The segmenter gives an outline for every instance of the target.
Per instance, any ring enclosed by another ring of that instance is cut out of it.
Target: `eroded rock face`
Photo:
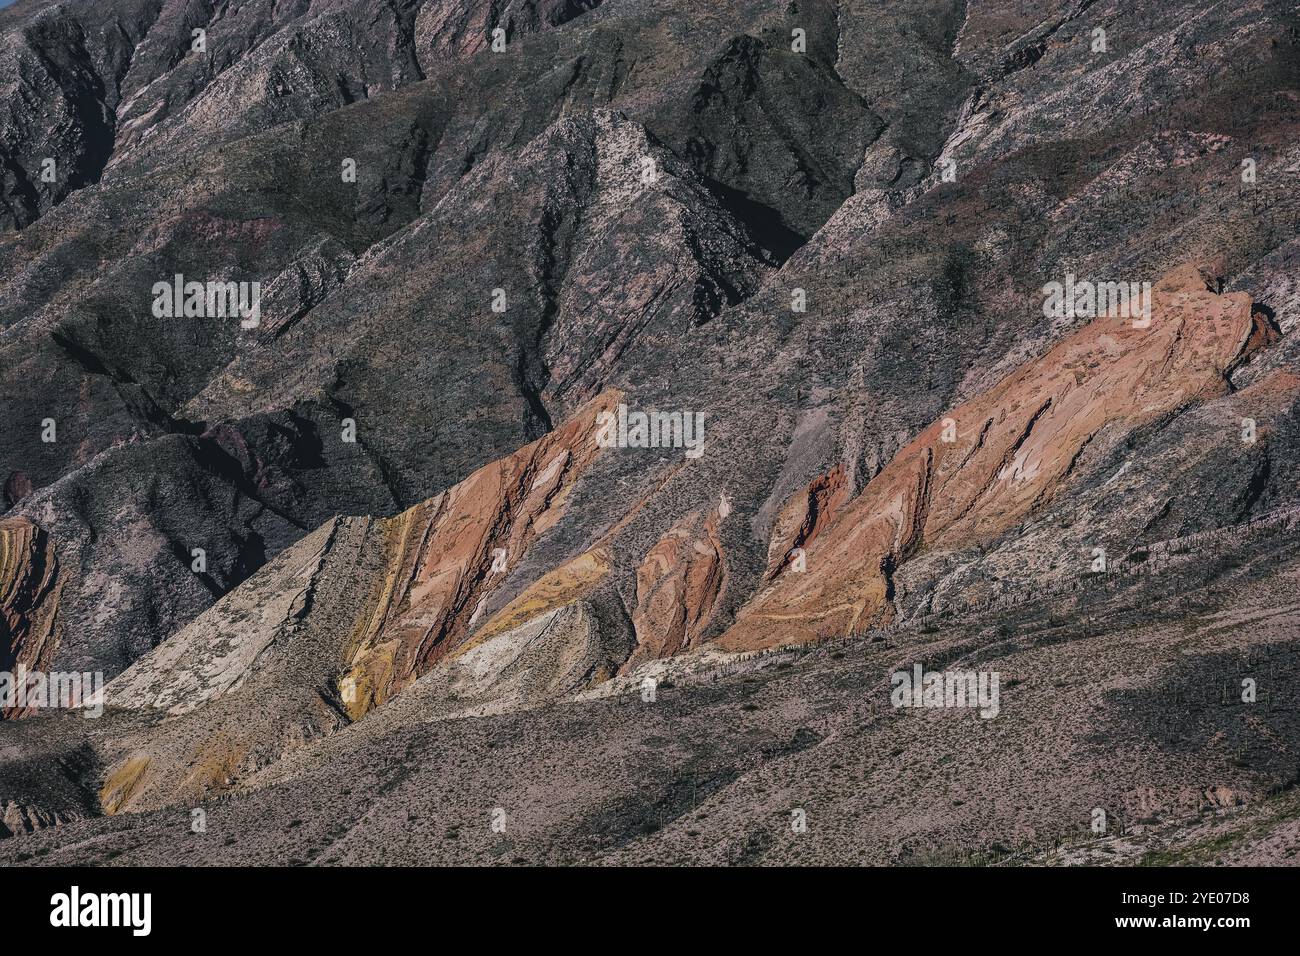
[[[107,769],[96,785],[98,807],[107,813],[146,809],[178,800],[196,801],[237,786],[250,775],[366,714],[427,674],[430,679],[416,698],[439,713],[495,710],[538,703],[609,677],[629,653],[619,636],[606,635],[578,597],[608,573],[608,557],[587,553],[545,576],[488,622],[478,620],[478,611],[509,570],[562,516],[575,484],[599,453],[597,415],[617,404],[620,394],[611,390],[544,439],[480,470],[450,490],[392,519],[344,518],[332,520],[277,556],[244,587],[237,588],[111,682],[102,698],[112,720],[136,712],[165,711],[166,720],[121,735],[101,756]]]
[[[544,356],[550,378],[542,396],[548,408],[568,410],[593,397],[623,367],[652,363],[657,336],[676,335],[712,320],[724,309],[752,295],[774,271],[776,256],[758,244],[759,237],[718,202],[697,174],[624,115],[600,111],[589,122],[567,119],[542,136],[526,152],[522,161],[560,166],[559,187],[552,189],[544,222],[554,224],[556,253],[568,251],[568,257],[552,264],[549,271],[560,276],[555,315],[546,333]],[[568,236],[562,209],[577,201],[585,209]]]
[[[832,521],[851,496],[846,467],[841,463],[817,478],[798,494],[788,500],[782,508],[773,528],[768,550],[767,581],[775,578],[794,561],[805,562],[807,556],[802,554],[811,543]]]
[[[184,714],[238,688],[263,654],[276,642],[289,643],[312,601],[313,592],[321,576],[326,554],[334,544],[339,522],[331,522],[281,555],[240,598],[221,602],[118,676],[106,690],[106,702],[115,707],[131,709],[154,708],[174,714]]]
[[[601,4],[602,0],[488,0],[482,3],[468,4],[451,0],[428,0],[420,8],[415,27],[417,46],[422,58],[467,56],[489,47],[494,40],[493,31],[500,28],[504,33],[503,40],[507,43],[521,40],[526,34],[562,24]]]
[[[720,594],[726,585],[726,567],[718,530],[719,514],[715,511],[706,514],[693,513],[670,529],[646,554],[637,572],[636,581],[637,604],[632,617],[638,645],[622,670],[626,673],[647,660],[674,655],[695,646],[709,622]]]
[[[234,445],[224,449],[220,439],[168,435],[153,443],[130,442],[111,448],[71,475],[22,499],[11,514],[41,527],[55,546],[64,583],[59,604],[65,632],[50,666],[57,670],[98,671],[110,679],[193,620],[219,596],[244,579],[302,532],[259,499],[272,496],[255,487],[256,472],[249,467],[250,481],[241,476]]]
[[[417,81],[446,60],[475,54],[491,44],[493,28],[502,27],[509,43],[562,24],[599,5],[600,0],[477,0],[467,3],[434,0],[377,8],[364,3],[279,4],[269,0],[252,0],[209,9],[180,0],[157,3],[117,0],[92,6],[46,4],[46,9],[6,11],[14,22],[27,13],[29,19],[7,36],[0,34],[0,89],[15,108],[0,124],[0,154],[11,160],[0,167],[0,226],[25,227],[81,187],[96,182],[110,165],[120,165],[138,151],[183,148],[200,129],[213,139],[259,131],[279,123],[315,116]],[[53,177],[43,176],[48,158],[58,159]],[[204,31],[198,49],[195,30]]]
[[[245,587],[237,588],[109,683],[103,694],[104,723],[117,728],[96,756],[102,770],[93,778],[95,802],[100,812],[111,813],[162,806],[174,801],[197,802],[228,790],[259,768],[284,758],[314,738],[345,726],[348,720],[330,687],[345,662],[345,641],[366,609],[366,600],[383,553],[383,537],[369,518],[332,520],[277,556]]]
[[[350,713],[357,718],[416,679],[463,640],[483,603],[509,568],[525,554],[535,539],[558,521],[575,482],[600,451],[595,440],[598,414],[616,407],[619,393],[610,390],[588,404],[573,420],[515,454],[484,467],[447,492],[406,511],[383,525],[389,544],[387,567],[378,588],[373,612],[361,630],[350,665],[341,682]]]
[[[14,673],[20,666],[29,672],[47,670],[58,646],[61,624],[58,617],[60,595],[64,583],[53,545],[48,535],[39,526],[24,518],[0,518],[0,672]],[[0,719],[23,716],[24,711],[16,707],[0,708]]]
[[[811,235],[853,191],[853,177],[867,146],[879,135],[884,125],[859,94],[846,86],[833,69],[819,64],[816,58],[790,52],[784,36],[773,43],[747,35],[730,40],[705,70],[689,104],[694,131],[683,150],[708,175],[764,205],[781,211],[781,226],[796,237]]]
[[[13,800],[4,800],[0,805],[0,837],[10,837],[62,825],[73,820],[84,819],[86,815],[81,813],[61,813],[57,811],[51,811],[41,807],[25,806]]]
[[[1243,293],[1215,294],[1198,268],[1185,265],[1156,284],[1150,327],[1137,327],[1144,320],[1114,316],[1098,318],[985,393],[952,410],[902,450],[808,549],[806,573],[788,571],[747,605],[718,643],[729,650],[753,649],[854,633],[891,614],[894,571],[917,551],[951,548],[984,540],[1010,527],[1060,492],[1081,450],[1105,428],[1127,431],[1185,405],[1226,393],[1230,369],[1269,337],[1265,320],[1252,312],[1250,297]]]
[[[401,709],[426,715],[486,715],[544,704],[601,683],[613,675],[628,650],[606,637],[587,603],[578,601],[536,615],[517,627],[480,636],[453,651],[400,696]]]

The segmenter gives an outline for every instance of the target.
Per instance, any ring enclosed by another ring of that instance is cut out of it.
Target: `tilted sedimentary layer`
[[[443,494],[417,505],[384,524],[389,547],[388,562],[376,605],[361,630],[344,677],[342,696],[351,714],[358,717],[405,687],[465,640],[490,594],[536,539],[558,521],[573,485],[600,450],[594,438],[597,416],[617,404],[617,393],[611,390],[589,403],[571,421],[515,454],[489,464]]]
[[[313,593],[323,573],[327,552],[338,549],[338,530],[343,521],[333,521],[307,537],[286,552],[232,598],[219,602],[201,617],[135,663],[112,682],[106,693],[106,701],[119,708],[157,708],[175,714],[186,713],[239,688],[258,661],[278,642],[291,642],[313,602]]]
[[[768,564],[765,579],[772,580],[793,563],[802,571],[806,566],[805,546],[824,530],[851,496],[846,468],[840,463],[810,482],[806,488],[788,500],[782,508],[773,529],[768,549]]]
[[[19,667],[29,671],[43,671],[53,657],[59,638],[59,598],[63,582],[53,544],[41,528],[25,518],[0,519],[0,672],[16,672]],[[0,708],[0,718],[23,716],[23,708]]]
[[[545,613],[530,603],[510,605],[494,619],[494,629],[468,642],[484,602],[562,515],[575,484],[599,452],[596,417],[622,397],[612,390],[581,408],[574,418],[544,438],[479,470],[450,490],[391,519],[334,518],[288,550],[110,683],[102,699],[115,719],[124,711],[166,711],[166,720],[122,735],[101,755],[106,772],[96,788],[101,811],[111,814],[204,799],[238,785],[260,769],[287,757],[313,738],[334,733],[426,676],[416,699],[427,702],[428,713],[485,712],[552,699],[610,677],[627,655],[627,648],[607,643],[592,614],[576,597],[604,573],[598,558],[571,561],[580,589],[547,592]],[[543,591],[560,577],[553,573],[536,585]],[[528,620],[511,619],[526,604]]]
[[[932,423],[854,498],[842,464],[816,478],[781,507],[769,539],[764,582],[715,643],[733,652],[844,635],[890,617],[894,571],[920,551],[951,550],[993,538],[1057,495],[1086,445],[1105,428],[1128,430],[1177,409],[1227,392],[1229,370],[1263,341],[1269,329],[1245,293],[1215,294],[1195,266],[1177,269],[1156,286],[1150,326],[1126,317],[1099,317],[992,388]],[[719,530],[730,506],[726,503],[685,512],[640,554],[619,544],[618,531],[632,516],[621,512],[599,515],[609,530],[569,560],[536,574],[513,599],[486,615],[489,598],[565,511],[569,495],[597,456],[598,418],[622,398],[611,389],[545,437],[480,469],[451,489],[390,519],[370,521],[355,545],[375,563],[361,578],[368,592],[349,621],[337,622],[336,700],[357,720],[436,668],[445,694],[483,705],[493,697],[492,681],[541,638],[577,658],[570,669],[584,677],[541,682],[558,695],[597,677],[631,673],[642,663],[699,649],[717,618],[729,583],[728,557]],[[267,575],[260,575],[113,683],[107,699],[117,706],[191,709],[210,696],[237,688],[262,653],[313,609],[309,597],[328,538],[302,550],[291,586],[257,603],[258,639],[220,637],[247,617],[238,595]],[[583,603],[613,576],[631,585],[628,617],[634,645],[619,650],[625,635],[589,636],[602,628]],[[204,667],[180,667],[193,634],[206,634],[216,626],[218,647],[203,652]],[[499,693],[516,700],[536,699],[509,679]],[[159,690],[158,668],[183,676]]]
[[[1059,492],[1084,447],[1106,427],[1128,430],[1191,403],[1228,392],[1228,371],[1269,336],[1267,321],[1253,313],[1251,297],[1244,293],[1215,294],[1198,268],[1184,265],[1155,285],[1150,320],[1114,315],[1099,317],[987,391],[933,422],[815,536],[805,532],[795,537],[806,550],[804,572],[791,567],[747,605],[718,643],[731,651],[848,635],[891,614],[892,576],[900,564],[922,549],[949,549],[988,539],[1008,529]],[[817,489],[835,483],[827,475],[796,501],[798,511],[815,512],[804,500],[816,502],[827,496]]]
[[[618,498],[578,491],[585,477],[604,482],[622,449],[601,460],[600,417],[625,399],[617,390],[604,392],[545,437],[474,472],[447,491],[390,519],[337,518],[300,541],[109,685],[105,699],[110,710],[166,710],[168,719],[132,732],[100,755],[106,774],[95,784],[99,809],[110,814],[201,800],[246,784],[317,737],[338,735],[356,720],[391,726],[438,717],[501,713],[564,698],[661,659],[707,651],[744,651],[841,636],[891,615],[892,574],[912,557],[989,541],[1066,491],[1084,448],[1108,428],[1119,433],[1228,392],[1227,374],[1271,334],[1246,293],[1216,294],[1196,268],[1177,269],[1157,286],[1149,327],[1118,317],[1099,318],[927,428],[854,497],[845,467],[834,465],[788,499],[775,516],[755,594],[746,601],[736,551],[724,545],[730,499],[680,509],[670,521],[636,523],[672,494],[668,478],[655,477],[650,493]],[[11,542],[4,580],[31,580],[37,530],[27,522],[10,529]],[[586,533],[570,528],[554,551],[538,547],[564,520],[578,499]],[[625,618],[608,614],[611,587],[625,602]],[[668,464],[662,474],[680,474],[689,464]]]
[[[1100,317],[985,392],[932,423],[854,498],[843,466],[836,465],[788,500],[773,523],[764,582],[716,643],[724,650],[739,651],[840,636],[890,616],[894,571],[921,550],[952,550],[1003,533],[1058,493],[1085,446],[1105,428],[1128,430],[1188,404],[1225,393],[1229,370],[1264,340],[1268,328],[1245,293],[1215,294],[1196,267],[1177,269],[1156,286],[1150,326],[1126,317]],[[451,489],[390,519],[367,521],[356,546],[376,567],[362,574],[369,595],[358,602],[352,620],[336,622],[338,664],[333,670],[338,701],[353,720],[385,702],[440,664],[475,650],[480,662],[509,660],[537,638],[537,622],[568,608],[564,621],[582,621],[575,638],[600,624],[579,606],[613,574],[631,576],[630,628],[636,644],[616,658],[584,656],[583,674],[628,673],[644,662],[699,648],[729,586],[728,559],[719,529],[728,505],[694,509],[675,521],[638,558],[610,540],[628,514],[603,515],[609,531],[565,563],[540,573],[509,602],[485,616],[488,599],[562,515],[575,484],[599,454],[597,418],[622,398],[611,389],[545,437],[478,470]],[[252,631],[243,602],[227,599],[110,686],[109,704],[185,711],[237,688],[272,645],[289,637],[313,611],[311,596],[332,536],[294,550],[292,581],[258,603]],[[41,634],[26,610],[6,626]],[[489,681],[478,673],[473,696],[483,698]],[[191,658],[195,643],[204,645],[198,665]]]
[[[459,648],[478,621],[483,603],[534,542],[559,520],[574,484],[600,450],[595,440],[597,415],[616,404],[620,394],[611,390],[584,406],[575,417],[540,440],[483,467],[447,491],[390,519],[344,518],[326,524],[121,675],[105,692],[108,705],[127,709],[160,708],[179,715],[240,689],[254,668],[264,666],[277,647],[291,650],[301,631],[322,628],[319,592],[359,592],[349,607],[351,619],[329,621],[337,663],[338,698],[351,716],[358,718],[427,672],[436,662]],[[515,626],[507,607],[494,634]],[[527,618],[561,605],[530,608]]]
[[[719,513],[711,510],[706,516],[694,511],[669,530],[644,557],[636,576],[637,604],[632,617],[638,646],[623,669],[627,672],[646,660],[676,655],[696,645],[702,629],[707,626],[726,582],[726,563],[718,533]]]

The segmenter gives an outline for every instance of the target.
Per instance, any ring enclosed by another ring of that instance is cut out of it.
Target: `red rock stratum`
[[[696,512],[689,514],[663,535],[644,557],[636,576],[636,607],[631,617],[638,645],[622,670],[628,672],[646,660],[671,656],[695,646],[702,630],[707,627],[718,598],[726,583],[726,566],[718,531],[719,513],[712,509],[706,516]]]
[[[363,623],[344,681],[352,680],[355,686],[343,688],[343,697],[354,718],[381,704],[428,670],[467,638],[488,596],[534,542],[562,516],[569,491],[600,450],[593,437],[597,415],[617,404],[618,394],[613,389],[591,401],[563,426],[511,455],[488,464],[446,492],[413,507],[385,523],[388,543],[387,570],[378,582],[374,610]]]
[[[724,649],[740,651],[847,635],[891,614],[892,574],[900,564],[922,549],[949,549],[987,540],[1012,527],[1058,492],[1086,444],[1105,428],[1131,429],[1181,407],[1228,392],[1227,372],[1267,339],[1271,330],[1246,293],[1215,294],[1199,268],[1189,265],[1174,270],[1154,286],[1150,327],[1138,328],[1132,319],[1104,315],[1072,334],[1040,358],[1022,366],[990,390],[957,407],[924,430],[811,540],[806,541],[806,573],[788,569],[746,606],[718,642]],[[825,497],[820,486],[800,492],[793,516],[815,510],[803,504]]]

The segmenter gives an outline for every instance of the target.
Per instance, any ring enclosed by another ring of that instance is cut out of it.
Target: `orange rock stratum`
[[[1095,319],[1037,359],[1020,367],[990,390],[957,407],[925,429],[806,545],[806,573],[788,569],[750,601],[717,643],[727,650],[747,650],[845,635],[891,615],[892,571],[919,550],[958,547],[993,538],[1057,494],[1085,445],[1105,428],[1128,430],[1185,405],[1226,393],[1228,371],[1268,338],[1269,328],[1246,293],[1215,294],[1197,266],[1174,269],[1154,287],[1150,327],[1138,328],[1131,319],[1108,316]],[[816,498],[815,489],[799,493],[802,500]]]
[[[374,608],[360,630],[344,680],[355,684],[340,690],[354,718],[391,697],[462,643],[478,620],[485,599],[539,536],[560,519],[573,484],[600,451],[593,437],[597,415],[618,403],[618,393],[611,389],[590,402],[562,427],[509,456],[486,465],[444,493],[419,504],[385,523],[389,549],[386,572],[377,583]]]

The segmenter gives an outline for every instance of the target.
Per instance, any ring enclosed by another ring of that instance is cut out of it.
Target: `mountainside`
[[[0,705],[0,838],[4,863],[1295,863],[1300,543],[1300,11],[1289,1],[963,0],[441,0],[250,2],[20,0],[0,16],[0,481],[0,674],[98,674],[107,686]],[[971,674],[980,707],[898,692],[923,673]]]

